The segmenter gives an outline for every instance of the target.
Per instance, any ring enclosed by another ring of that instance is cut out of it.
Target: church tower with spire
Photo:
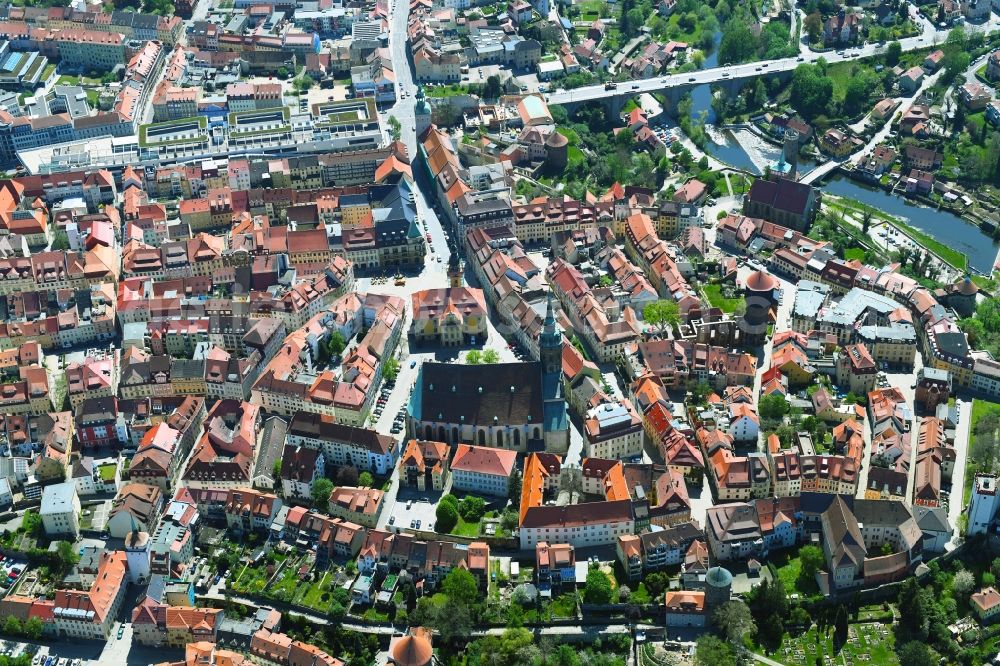
[[[548,297],[546,313],[539,339],[539,354],[542,376],[544,434],[546,451],[563,454],[568,451],[570,436],[566,400],[563,392],[562,369],[563,335],[556,325],[551,292]]]
[[[550,293],[547,300],[547,308],[539,343],[540,357],[544,376],[561,373],[562,357],[562,335],[556,326],[552,298]]]

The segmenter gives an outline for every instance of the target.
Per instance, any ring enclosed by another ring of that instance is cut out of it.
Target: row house
[[[323,568],[335,561],[344,562],[357,556],[369,532],[363,526],[339,517],[331,517],[306,510],[302,507],[292,507],[286,517],[284,530],[286,539],[302,548],[313,549],[317,556],[317,566]]]
[[[402,571],[408,572],[417,583],[422,581],[425,593],[435,589],[451,571],[457,568],[466,568],[478,579],[483,580],[489,575],[489,547],[485,543],[475,542],[467,546],[447,541],[423,541],[410,534],[385,532],[381,530],[370,530],[357,558],[358,571],[364,575],[385,574]]]
[[[224,510],[227,528],[238,534],[267,533],[270,529],[282,506],[282,500],[274,495],[264,493],[248,488],[238,488],[227,491]]]

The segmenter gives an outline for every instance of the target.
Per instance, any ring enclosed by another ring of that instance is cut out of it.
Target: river
[[[904,220],[907,224],[925,233],[939,241],[966,254],[970,267],[989,275],[997,255],[997,242],[975,225],[951,213],[912,203],[904,197],[892,195],[881,189],[869,187],[842,176],[835,176],[822,185],[823,191],[856,200]]]
[[[993,265],[997,257],[997,242],[975,225],[951,213],[913,204],[906,198],[889,194],[882,189],[868,187],[847,178],[836,176],[826,181],[821,187],[824,191],[859,201],[901,219],[939,241],[965,253],[970,266],[987,275],[991,274]],[[749,131],[740,130],[738,135],[730,130],[719,130],[709,126],[706,152],[728,165],[759,174],[763,172],[762,165],[776,162],[781,152],[781,148],[763,140]],[[712,96],[710,86],[705,85],[692,89],[692,113],[696,118],[701,112],[706,112],[706,123],[711,124],[716,120],[711,104]],[[709,69],[718,65],[717,47],[721,33],[716,35],[716,47],[705,60],[704,67]],[[815,163],[800,160],[799,167],[800,172],[809,170]]]

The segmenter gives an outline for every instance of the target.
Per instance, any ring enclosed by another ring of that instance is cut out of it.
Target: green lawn
[[[574,593],[567,593],[553,599],[550,605],[550,610],[553,617],[575,617],[576,609],[576,598]]]
[[[425,94],[429,97],[447,97],[468,94],[470,91],[469,87],[459,84],[452,84],[445,86],[439,86],[429,87],[425,89]]]
[[[107,465],[103,465],[99,467],[99,474],[103,482],[109,482],[113,480],[115,475],[116,470],[116,466],[112,464]]]
[[[784,550],[771,555],[768,562],[774,565],[787,593],[790,594],[794,591],[804,596],[811,596],[819,593],[819,589],[815,581],[802,577],[801,564],[796,551]]]
[[[578,4],[580,11],[580,20],[585,21],[592,21],[599,18],[602,8],[606,6],[606,2],[603,0],[585,0]]]
[[[722,286],[719,284],[706,284],[703,288],[706,297],[711,305],[719,308],[724,312],[729,313],[734,312],[739,304],[743,300],[741,297],[733,298],[728,298],[722,295]]]
[[[569,127],[557,127],[556,131],[560,134],[566,137],[570,146],[578,146],[580,142],[580,138],[576,131]]]
[[[479,536],[481,523],[479,522],[468,523],[460,517],[458,523],[450,533],[461,536],[470,537],[474,537]]]
[[[286,566],[277,580],[268,589],[269,594],[281,595],[282,599],[286,595],[290,600],[294,594],[300,582],[296,572],[296,567],[292,566]]]
[[[844,258],[849,261],[853,260],[864,261],[865,259],[865,251],[860,248],[849,248],[844,251]]]
[[[334,579],[330,576],[329,572],[325,572],[318,582],[310,583],[304,594],[302,596],[300,602],[304,605],[322,610],[326,608],[329,604],[329,595],[328,593]],[[324,600],[324,593],[326,597]]]
[[[1000,404],[980,399],[975,399],[972,405],[970,427],[970,441],[973,436],[978,420],[985,415],[991,412],[1000,412]],[[967,457],[964,484],[963,505],[967,505],[970,499],[974,475],[977,470],[975,464],[970,457]]]
[[[103,82],[98,78],[94,78],[85,76],[65,75],[61,75],[57,81],[57,85],[71,85],[94,86],[101,86]]]
[[[642,604],[648,604],[651,600],[651,596],[644,584],[640,582],[637,588],[633,592],[630,599],[631,603]]]

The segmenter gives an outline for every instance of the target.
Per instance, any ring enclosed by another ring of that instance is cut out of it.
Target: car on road
[[[412,500],[408,500],[406,504],[406,509],[408,509],[409,510],[412,506],[413,502]]]
[[[695,77],[689,77],[688,81],[690,82],[694,82],[696,80]]]
[[[416,360],[412,360],[410,366],[411,369],[415,368],[416,364]]]
[[[124,625],[121,625],[117,633],[117,639],[121,640],[123,638],[124,630]]]
[[[389,520],[388,521],[388,525],[394,525],[395,521],[395,516],[390,516]]]

